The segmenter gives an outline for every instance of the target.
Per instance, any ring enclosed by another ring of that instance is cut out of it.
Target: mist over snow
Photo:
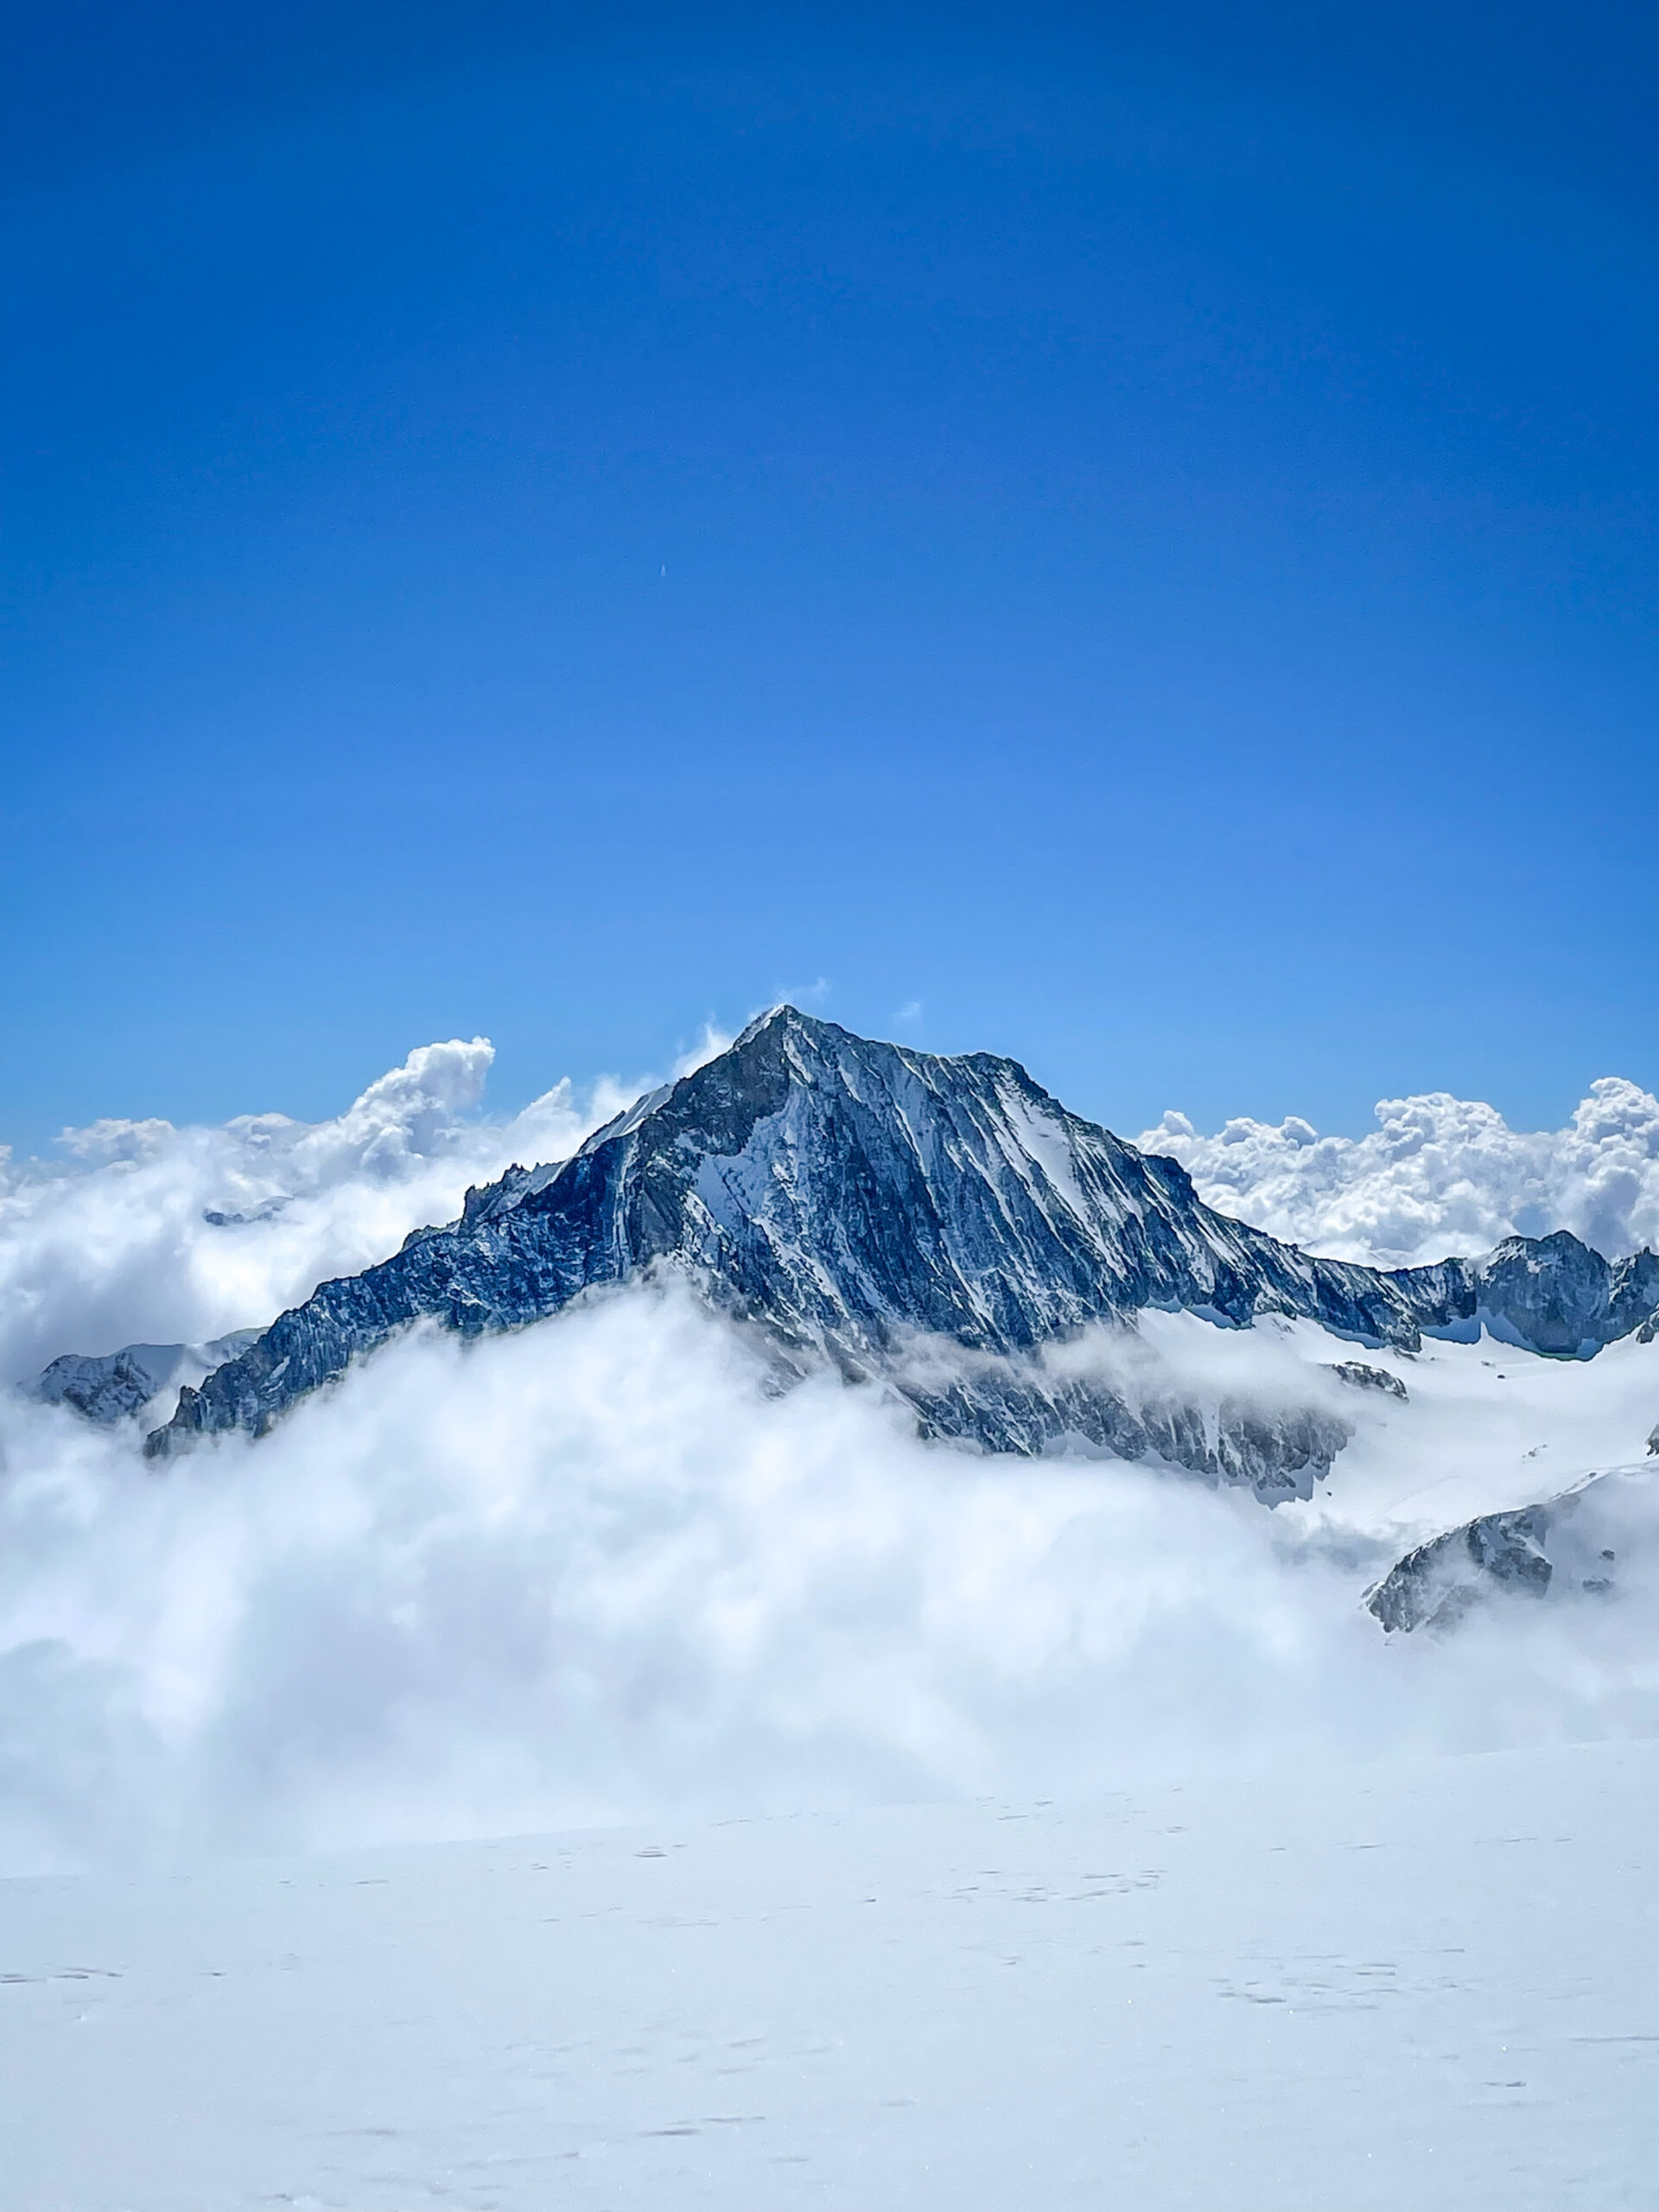
[[[893,1396],[821,1376],[782,1394],[760,1344],[671,1282],[597,1295],[534,1327],[471,1344],[417,1327],[302,1404],[257,1444],[232,1434],[149,1472],[136,1420],[100,1429],[67,1408],[0,1393],[0,1849],[11,1869],[146,1856],[484,1834],[654,1817],[1013,1793],[1083,1798],[1146,1777],[1219,1766],[1659,1732],[1659,1580],[1649,1484],[1632,1483],[1614,1598],[1498,1605],[1448,1639],[1383,1637],[1358,1600],[1402,1548],[1465,1517],[1548,1497],[1592,1467],[1637,1463],[1659,1408],[1659,1344],[1625,1339],[1584,1363],[1453,1343],[1374,1357],[1408,1383],[1408,1401],[1340,1383],[1329,1365],[1353,1351],[1303,1321],[1228,1332],[1188,1313],[1147,1313],[1138,1338],[1096,1330],[1050,1356],[1178,1386],[1340,1413],[1353,1439],[1314,1497],[1270,1512],[1244,1491],[1102,1458],[1006,1459],[922,1441]],[[480,1111],[491,1047],[479,1040],[425,1047],[326,1124],[255,1116],[210,1130],[109,1122],[72,1136],[67,1170],[15,1170],[0,1214],[7,1370],[24,1376],[57,1352],[203,1337],[267,1319],[325,1275],[367,1265],[421,1223],[453,1217],[467,1184],[568,1152],[625,1094],[561,1085],[508,1121]],[[1465,1185],[1502,1229],[1542,1190],[1615,1191],[1620,1159],[1641,1160],[1643,1093],[1604,1084],[1567,1139],[1512,1138],[1487,1110],[1438,1100],[1415,1153],[1382,1135],[1337,1149],[1323,1189],[1285,1180],[1277,1205],[1363,1211],[1382,1236]],[[1317,1147],[1261,1130],[1224,1148],[1268,1170]],[[1638,1235],[1651,1152],[1619,1217]]]
[[[1323,1255],[1394,1268],[1484,1252],[1509,1234],[1538,1236],[1565,1228],[1611,1259],[1659,1243],[1659,1099],[1626,1079],[1608,1077],[1594,1082],[1566,1127],[1554,1132],[1516,1132],[1491,1106],[1438,1092],[1377,1103],[1379,1128],[1358,1139],[1321,1135],[1296,1116],[1274,1126],[1243,1117],[1205,1136],[1177,1110],[1134,1140],[1142,1150],[1172,1155],[1191,1172],[1201,1196],[1212,1206]]]

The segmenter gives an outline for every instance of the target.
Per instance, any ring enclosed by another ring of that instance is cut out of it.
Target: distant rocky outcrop
[[[1363,1603],[1386,1631],[1410,1633],[1421,1628],[1445,1633],[1478,1606],[1503,1596],[1539,1599],[1562,1590],[1600,1597],[1614,1592],[1619,1547],[1625,1524],[1620,1512],[1639,1494],[1651,1516],[1656,1473],[1639,1465],[1591,1475],[1548,1500],[1474,1519],[1412,1549],[1367,1593]]]
[[[207,1226],[225,1228],[259,1224],[273,1219],[293,1202],[289,1196],[280,1196],[270,1198],[250,1211],[229,1211],[215,1209],[204,1210],[200,1218]]]
[[[1383,1392],[1403,1401],[1408,1401],[1408,1387],[1401,1378],[1387,1370],[1358,1362],[1345,1361],[1333,1363],[1329,1370],[1342,1381],[1353,1387]]]
[[[1659,1255],[1648,1249],[1611,1263],[1564,1230],[1541,1238],[1510,1237],[1480,1261],[1466,1262],[1473,1302],[1471,1314],[1501,1340],[1548,1356],[1582,1358],[1651,1323],[1659,1306]]]
[[[243,1352],[257,1339],[260,1331],[251,1328],[200,1344],[130,1344],[107,1355],[65,1354],[55,1359],[24,1389],[25,1395],[39,1402],[67,1405],[92,1421],[107,1426],[141,1412],[170,1386],[200,1379]]]

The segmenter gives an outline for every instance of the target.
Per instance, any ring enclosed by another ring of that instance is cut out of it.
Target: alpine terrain
[[[1551,1357],[1587,1358],[1611,1340],[1656,1325],[1659,1258],[1649,1250],[1611,1264],[1569,1234],[1508,1239],[1488,1255],[1390,1272],[1313,1256],[1205,1205],[1183,1168],[1067,1111],[1012,1060],[982,1053],[948,1058],[867,1039],[785,1006],[760,1018],[726,1051],[682,1080],[644,1097],[558,1166],[513,1166],[495,1184],[469,1191],[456,1222],[414,1232],[397,1254],[360,1274],[330,1281],[181,1395],[173,1417],[147,1439],[152,1458],[216,1431],[265,1432],[294,1402],[422,1318],[467,1335],[516,1328],[552,1314],[583,1294],[663,1271],[677,1271],[720,1309],[759,1328],[785,1377],[827,1359],[849,1380],[880,1382],[909,1400],[925,1433],[1026,1454],[1066,1438],[1251,1484],[1266,1498],[1308,1494],[1348,1433],[1329,1408],[1268,1407],[1235,1396],[1205,1406],[1160,1382],[1154,1369],[1093,1374],[1049,1357],[1090,1325],[1113,1325],[1128,1339],[1143,1309],[1187,1310],[1230,1329],[1269,1315],[1305,1318],[1351,1344],[1413,1351],[1427,1335],[1494,1338]],[[1387,1380],[1346,1361],[1333,1363],[1345,1381]]]

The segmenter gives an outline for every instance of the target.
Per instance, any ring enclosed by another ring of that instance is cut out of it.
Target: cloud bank
[[[1173,1156],[1191,1172],[1201,1196],[1218,1210],[1327,1256],[1395,1267],[1483,1252],[1510,1234],[1537,1236],[1564,1227],[1611,1259],[1659,1243],[1659,1099],[1626,1079],[1597,1080],[1564,1129],[1542,1134],[1513,1130],[1491,1106],[1437,1093],[1378,1103],[1379,1128],[1359,1139],[1323,1136],[1295,1116],[1275,1127],[1242,1117],[1206,1136],[1175,1110],[1134,1141],[1143,1149]]]
[[[1168,1471],[1100,1460],[1007,1461],[919,1441],[904,1408],[823,1377],[783,1395],[754,1343],[671,1287],[634,1286],[517,1334],[471,1344],[417,1329],[308,1402],[259,1444],[232,1436],[149,1473],[136,1421],[100,1430],[68,1410],[0,1393],[0,1859],[13,1870],[229,1848],[266,1849],[967,1794],[1087,1796],[1145,1776],[1284,1756],[1309,1758],[1659,1730],[1659,1564],[1633,1523],[1615,1598],[1495,1608],[1449,1642],[1383,1638],[1357,1605],[1364,1584],[1427,1529],[1557,1490],[1596,1457],[1634,1457],[1659,1406],[1659,1345],[1618,1344],[1585,1368],[1451,1344],[1400,1365],[1412,1397],[1344,1389],[1325,1370],[1346,1351],[1303,1324],[1217,1332],[1190,1315],[1148,1316],[1144,1343],[1184,1388],[1339,1405],[1356,1431],[1324,1492],[1280,1511]],[[215,1130],[106,1123],[72,1136],[70,1172],[18,1171],[0,1208],[9,1369],[22,1375],[59,1351],[199,1337],[269,1315],[327,1274],[377,1259],[419,1222],[454,1215],[466,1183],[566,1151],[625,1094],[559,1086],[510,1121],[480,1114],[486,1043],[428,1046],[327,1124],[254,1116]]]
[[[1631,1533],[1618,1598],[1500,1607],[1448,1643],[1382,1638],[1357,1598],[1391,1554],[1321,1502],[1271,1515],[1244,1493],[1117,1461],[999,1459],[920,1442],[901,1409],[874,1391],[818,1377],[779,1397],[757,1347],[678,1288],[632,1287],[516,1334],[470,1344],[423,1329],[385,1349],[256,1444],[227,1437],[149,1478],[133,1431],[98,1431],[63,1409],[9,1402],[1,1500],[0,1853],[14,1870],[220,1849],[276,1849],[989,1793],[1085,1798],[1151,1776],[1248,1763],[1659,1731],[1659,1565]],[[1306,1347],[1163,1316],[1190,1333],[1189,1362],[1219,1346],[1232,1379],[1258,1345],[1268,1388]],[[1374,1464],[1401,1409],[1355,1394]],[[1478,1365],[1480,1347],[1446,1347],[1445,1359]]]

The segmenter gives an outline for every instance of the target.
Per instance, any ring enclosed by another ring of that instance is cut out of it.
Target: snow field
[[[381,2212],[442,2204],[461,2212],[789,2212],[808,2207],[1011,2212],[1214,2207],[1230,2212],[1533,2212],[1651,2205],[1659,2164],[1659,1919],[1646,1853],[1659,1802],[1659,1745],[1643,1742],[1348,1768],[1306,1764],[1230,1783],[1133,1792],[1091,1807],[985,1803],[607,1832],[207,1866],[172,1875],[39,1878],[4,1885],[7,2155],[0,2197],[8,2212],[213,2212],[271,2205]]]

